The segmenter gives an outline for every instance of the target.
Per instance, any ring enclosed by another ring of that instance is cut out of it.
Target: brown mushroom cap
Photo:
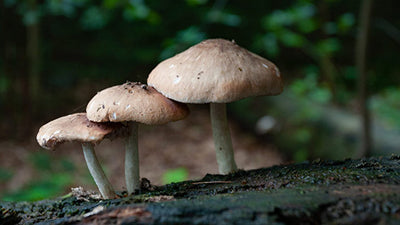
[[[97,123],[89,121],[86,116],[86,113],[76,113],[67,116],[61,117],[50,122],[44,125],[40,128],[36,138],[40,146],[47,149],[52,149],[56,148],[60,144],[70,141],[96,143],[101,141],[105,138],[111,135],[115,135],[120,132],[121,132],[122,124],[118,123]]]
[[[271,62],[237,45],[235,42],[222,39],[208,39],[192,47],[181,53],[158,64],[152,71],[147,80],[148,84],[167,97],[180,102],[189,103],[226,103],[252,96],[267,95],[276,95],[282,92],[283,85],[278,68]]]
[[[113,122],[134,121],[146,124],[164,124],[172,121],[176,121],[185,118],[189,112],[188,108],[185,104],[176,102],[167,98],[153,88],[137,82],[128,82],[124,84],[111,87],[101,91],[94,96],[88,104],[86,109],[89,120],[99,122],[103,122],[108,121]]]

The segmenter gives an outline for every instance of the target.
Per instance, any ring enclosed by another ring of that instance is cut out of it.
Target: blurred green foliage
[[[308,99],[315,102],[323,104],[329,103],[332,99],[332,95],[331,91],[327,88],[318,83],[318,68],[315,66],[306,67],[304,72],[305,76],[303,79],[298,79],[294,81],[287,87],[292,93],[300,98]]]
[[[7,182],[9,180],[13,177],[13,172],[9,170],[4,168],[0,168],[0,183]]]
[[[162,178],[162,182],[163,184],[167,184],[175,182],[179,182],[187,180],[188,176],[188,172],[187,169],[183,168],[175,168],[177,169],[172,169],[168,170],[163,174]]]
[[[54,173],[48,176],[44,176],[37,180],[33,181],[26,186],[22,189],[14,191],[10,193],[6,193],[0,200],[7,201],[35,201],[42,200],[48,198],[59,196],[65,192],[65,187],[72,183],[73,174],[59,173]]]
[[[400,88],[391,88],[384,91],[378,95],[373,98],[371,103],[371,107],[376,116],[385,123],[385,125],[391,129],[395,129],[398,133],[398,129],[400,126]]]
[[[347,67],[352,64],[359,3],[340,0],[330,1],[302,0],[268,1],[252,1],[251,4],[239,1],[218,0],[214,1],[202,0],[192,0],[169,2],[150,0],[125,0],[121,1],[109,0],[96,1],[90,0],[69,0],[23,1],[7,0],[2,4],[6,13],[0,16],[0,21],[8,19],[7,25],[13,25],[12,33],[21,34],[25,25],[39,23],[41,28],[40,42],[42,63],[41,82],[44,91],[52,91],[52,87],[70,88],[84,78],[96,81],[106,79],[110,82],[119,83],[128,80],[145,81],[148,73],[159,61],[167,58],[207,38],[220,37],[231,39],[257,53],[267,55],[284,70],[290,72],[285,77],[288,82],[308,75],[300,71],[311,66],[317,67],[317,82],[328,88],[332,96],[332,101],[344,104],[348,102],[339,95],[344,91],[354,93],[355,79],[347,79],[344,75]],[[390,4],[386,3],[375,7],[376,14],[388,21],[394,26],[398,25],[398,15],[390,11]],[[373,41],[380,43],[389,41],[384,50],[390,51],[390,45],[397,44],[383,31],[373,33]],[[0,79],[0,90],[6,92],[13,88],[14,79],[9,77]],[[389,65],[394,62],[389,53],[384,62],[381,57],[372,55],[370,62],[372,66],[382,63]],[[398,81],[395,67],[386,67],[387,80]],[[373,91],[383,89],[387,86],[387,82],[373,83]],[[24,46],[24,39],[13,44]],[[377,48],[372,44],[372,51],[381,51]],[[3,40],[11,39],[12,35],[6,35]],[[30,2],[37,2],[35,7],[30,6]],[[398,3],[390,1],[392,5]],[[2,48],[11,47],[3,45]]]
[[[21,189],[11,191],[0,196],[0,199],[4,201],[34,201],[41,200],[46,198],[59,196],[64,193],[66,187],[72,184],[76,170],[75,165],[71,161],[63,159],[57,160],[51,159],[49,154],[42,152],[36,152],[30,154],[28,163],[31,163],[34,169],[35,179],[33,179]],[[12,174],[11,172],[4,169],[0,169],[0,181],[11,178]]]

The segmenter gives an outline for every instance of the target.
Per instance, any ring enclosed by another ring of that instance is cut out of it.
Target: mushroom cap
[[[172,121],[176,121],[185,118],[189,113],[189,109],[185,104],[176,102],[167,98],[153,88],[138,82],[128,82],[124,84],[115,86],[102,90],[93,97],[88,104],[86,109],[89,120],[97,122],[103,122],[108,121],[113,122],[134,121],[146,124],[164,124]]]
[[[122,132],[123,125],[120,123],[98,123],[89,121],[86,116],[86,113],[76,113],[67,116],[61,117],[50,122],[44,125],[40,128],[36,138],[40,146],[47,149],[52,149],[56,148],[60,144],[70,141],[82,142],[97,143],[101,141],[106,137],[110,138],[116,136],[118,136],[120,132]]]
[[[283,91],[283,83],[278,68],[271,62],[237,45],[235,42],[222,39],[208,39],[160,63],[153,69],[148,78],[147,83],[169,98],[180,102],[189,103],[225,103],[234,101],[251,96],[268,95],[277,95]]]

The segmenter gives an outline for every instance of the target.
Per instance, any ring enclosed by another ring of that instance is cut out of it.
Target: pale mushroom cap
[[[76,113],[67,116],[61,117],[50,122],[44,125],[40,128],[36,138],[40,146],[47,149],[54,149],[60,144],[67,142],[75,141],[85,143],[83,142],[95,143],[99,142],[109,135],[118,133],[122,126],[122,124],[118,123],[97,123],[89,121],[86,116],[86,113]]]
[[[189,113],[188,107],[185,104],[176,102],[167,98],[153,88],[137,82],[128,82],[122,85],[119,85],[108,88],[101,91],[94,96],[88,104],[86,109],[89,120],[99,122],[103,122],[108,121],[113,122],[134,121],[146,124],[164,124],[172,121],[176,121],[185,118]]]
[[[210,39],[202,42],[173,57],[166,60],[158,64],[152,71],[149,76],[147,81],[149,85],[153,87],[167,97],[180,102],[189,103],[226,103],[252,96],[267,95],[276,95],[282,92],[283,88],[283,83],[278,68],[271,62],[239,46],[232,41],[221,39]]]

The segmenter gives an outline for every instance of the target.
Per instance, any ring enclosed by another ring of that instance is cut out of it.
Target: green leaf
[[[2,201],[35,201],[57,196],[63,193],[66,186],[70,184],[72,180],[72,176],[68,174],[61,174],[54,174],[49,178],[43,178],[39,180],[34,180],[23,189],[14,191],[15,192],[8,193],[2,197]]]
[[[297,26],[300,32],[305,33],[310,33],[318,29],[318,25],[316,21],[313,19],[307,18],[309,19],[305,19],[298,21]]]
[[[209,0],[186,0],[186,3],[191,6],[195,6],[202,5],[206,4],[208,1]]]
[[[301,149],[297,149],[294,153],[293,158],[296,162],[302,162],[306,160],[307,160],[309,154],[308,153],[306,149],[304,148],[299,148]]]
[[[299,79],[292,82],[292,83],[289,87],[289,88],[295,95],[300,96],[304,96],[305,94],[308,90],[308,86],[304,80]]]
[[[220,23],[229,26],[236,26],[240,25],[241,21],[241,18],[237,15],[225,12],[218,10],[211,10],[207,15],[207,20],[210,22],[216,23]]]
[[[305,42],[305,41],[304,37],[296,33],[289,30],[285,30],[279,34],[279,37],[283,44],[288,47],[302,47]]]
[[[279,54],[279,47],[278,42],[275,35],[271,33],[267,33],[269,34],[264,35],[263,39],[262,37],[263,46],[268,55],[275,56]]]
[[[148,8],[142,5],[138,6],[131,6],[125,9],[123,15],[125,19],[129,20],[140,19],[144,19],[149,15],[150,11]]]
[[[76,12],[78,7],[83,5],[84,3],[84,1],[74,1],[68,0],[70,1],[51,0],[47,0],[47,4],[45,5],[48,12],[53,15],[62,15],[70,18],[76,15]]]
[[[103,0],[103,4],[102,4],[105,8],[109,9],[113,9],[117,7],[119,2],[120,3],[122,2],[119,0]]]
[[[310,94],[310,96],[311,100],[312,100],[319,103],[327,103],[331,100],[332,96],[331,91],[325,88],[315,88]]]
[[[341,15],[338,20],[337,25],[339,31],[342,32],[342,33],[347,31],[352,28],[355,24],[355,19],[353,14],[351,13],[346,13],[342,15]]]
[[[150,15],[152,11],[151,10],[145,3],[143,0],[131,0],[128,5],[125,9],[123,13],[123,15],[126,20],[145,19]]]
[[[275,31],[280,30],[286,26],[292,25],[293,23],[293,16],[288,13],[284,11],[280,10],[274,10],[271,15],[268,16],[263,19],[263,27],[268,31]]]
[[[150,11],[149,15],[147,17],[147,21],[151,24],[153,25],[160,24],[161,20],[161,16],[157,13],[153,11]]]
[[[187,28],[178,32],[174,38],[166,41],[166,47],[162,52],[160,56],[161,60],[171,57],[176,54],[186,49],[192,45],[196,44],[200,42],[206,38],[206,37],[205,33],[195,26],[191,26]]]
[[[293,15],[294,20],[297,21],[308,19],[309,19],[315,15],[316,10],[314,5],[309,3],[303,3],[300,5],[294,6],[293,8],[288,11]]]
[[[188,173],[186,169],[184,168],[176,168],[178,169],[173,169],[169,170],[163,174],[162,179],[163,184],[167,184],[175,182],[180,182],[188,179]]]
[[[106,26],[108,22],[108,17],[107,13],[96,6],[93,6],[84,11],[84,12],[81,18],[81,24],[84,29],[91,30],[98,30]]]
[[[340,44],[339,40],[336,38],[330,38],[318,42],[316,45],[316,47],[319,53],[323,55],[330,55],[340,50],[341,45]]]

